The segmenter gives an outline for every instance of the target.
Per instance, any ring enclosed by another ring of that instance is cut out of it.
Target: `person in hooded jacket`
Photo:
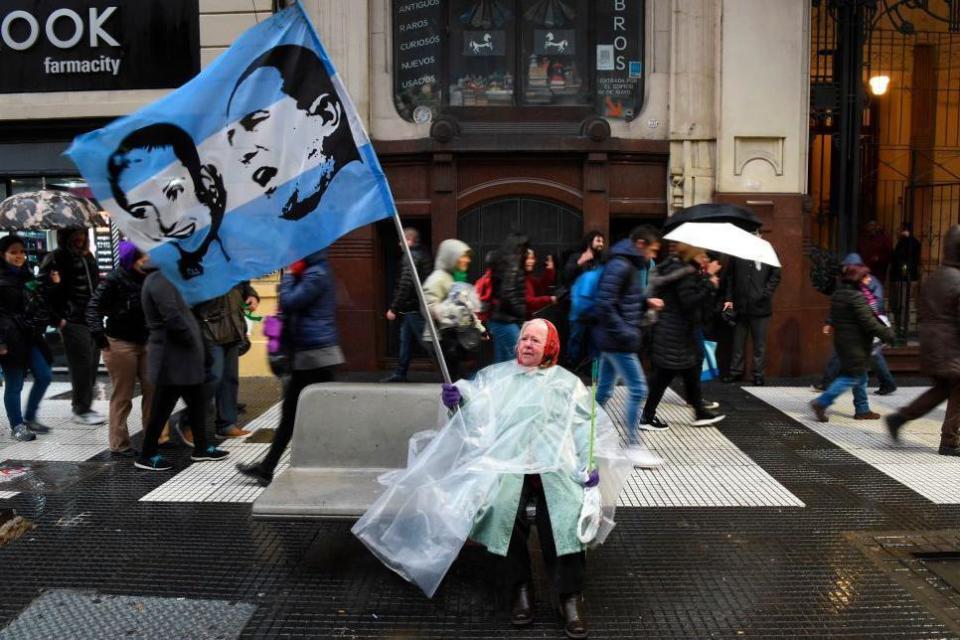
[[[100,278],[97,262],[90,249],[87,229],[65,229],[57,232],[58,248],[46,256],[40,265],[40,279],[43,293],[53,314],[53,324],[59,328],[66,354],[70,376],[74,421],[85,425],[98,425],[105,423],[105,417],[92,410],[93,394],[100,358],[100,350],[94,341],[86,320],[86,310],[90,299],[99,283]],[[59,282],[53,282],[53,273],[58,274]]]
[[[708,259],[705,267],[701,268],[701,257],[705,252],[701,249],[677,242],[674,252],[658,265],[651,277],[663,283],[658,288],[664,307],[652,329],[650,389],[641,419],[641,428],[650,424],[662,428],[668,425],[656,416],[658,406],[670,382],[678,375],[684,380],[685,398],[695,411],[693,426],[709,426],[725,418],[706,408],[701,394],[702,328],[705,319],[712,311],[719,284],[720,262]]]
[[[320,250],[293,264],[284,274],[279,288],[278,303],[283,325],[282,340],[286,349],[291,355],[292,372],[283,394],[280,421],[269,451],[260,462],[237,465],[237,469],[244,475],[265,486],[273,480],[273,473],[292,437],[300,393],[310,385],[334,381],[335,368],[345,361],[339,345],[336,318],[336,282],[326,258],[326,250]]]
[[[593,332],[594,343],[600,354],[600,368],[596,400],[601,407],[611,398],[617,379],[624,379],[628,389],[628,400],[626,410],[626,421],[629,444],[639,444],[637,429],[660,430],[660,425],[652,423],[638,425],[637,418],[646,394],[646,383],[638,354],[641,344],[641,321],[648,308],[659,310],[664,307],[661,298],[647,298],[642,282],[641,271],[647,264],[644,252],[647,246],[660,240],[649,228],[639,227],[631,232],[630,238],[617,242],[611,249],[598,286],[595,305],[596,325]]]
[[[147,276],[145,268],[148,258],[129,241],[119,243],[119,267],[110,272],[101,282],[91,298],[86,311],[87,325],[96,344],[100,347],[112,384],[109,412],[109,447],[112,454],[131,458],[137,454],[131,444],[127,423],[137,381],[141,387],[142,424],[148,423],[154,388],[147,374],[147,340],[149,335],[143,311],[141,297],[143,283]]]
[[[0,365],[4,378],[4,405],[13,438],[19,441],[33,441],[38,434],[48,433],[50,429],[37,420],[38,407],[52,378],[50,365],[52,358],[43,336],[49,317],[49,312],[40,296],[36,293],[37,284],[26,264],[25,240],[15,235],[9,235],[0,239]],[[22,410],[21,397],[25,377],[28,370],[35,380],[27,400],[26,411]],[[54,284],[59,277],[54,273]]]
[[[840,284],[831,297],[831,320],[833,325],[834,345],[840,361],[840,374],[821,395],[809,404],[818,422],[828,422],[826,411],[840,394],[852,388],[855,410],[854,419],[867,420],[879,419],[881,415],[871,412],[866,390],[868,373],[874,337],[880,338],[885,342],[892,342],[894,333],[877,318],[860,288],[861,283],[870,272],[865,265],[846,265],[842,274]]]
[[[886,424],[892,437],[896,440],[902,427],[909,421],[926,415],[944,401],[947,401],[938,454],[946,456],[960,457],[960,225],[952,225],[944,238],[943,257],[940,267],[922,283],[919,302],[920,359],[921,369],[933,378],[934,385],[908,405],[887,416]]]
[[[505,362],[511,360],[519,337],[521,324],[527,317],[526,290],[526,274],[525,265],[530,245],[526,236],[511,233],[506,239],[498,252],[498,263],[493,272],[493,296],[494,303],[490,319],[487,326],[494,342],[494,363]]]
[[[435,261],[434,270],[423,283],[424,300],[428,311],[438,332],[444,357],[452,380],[461,377],[461,359],[462,351],[457,345],[456,328],[450,327],[449,335],[444,335],[444,312],[449,309],[448,298],[455,283],[467,283],[467,271],[472,260],[472,251],[466,243],[456,239],[447,239],[440,243]],[[433,343],[429,327],[425,327],[423,335],[424,344],[433,350]],[[473,325],[480,334],[486,330],[475,316]]]

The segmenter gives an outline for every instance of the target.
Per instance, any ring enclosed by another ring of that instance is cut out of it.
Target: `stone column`
[[[681,208],[709,200],[714,190],[715,163],[714,159],[717,127],[715,89],[716,80],[717,32],[716,0],[673,0],[671,27],[670,113],[669,117],[671,148],[669,196],[670,214]]]
[[[763,236],[775,246],[782,264],[782,280],[774,300],[774,313],[769,331],[767,370],[769,376],[792,376],[819,372],[833,343],[819,332],[830,300],[813,289],[809,278],[809,265],[804,252],[804,221],[803,200],[807,182],[810,31],[810,3],[791,0],[721,0],[720,67],[717,77],[719,120],[717,127],[716,201],[727,202],[751,208],[763,221]]]

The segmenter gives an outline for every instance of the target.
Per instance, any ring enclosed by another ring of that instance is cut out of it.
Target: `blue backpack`
[[[571,303],[569,317],[570,322],[575,322],[587,318],[592,315],[601,278],[604,270],[602,266],[598,266],[583,273],[575,280],[570,292]]]

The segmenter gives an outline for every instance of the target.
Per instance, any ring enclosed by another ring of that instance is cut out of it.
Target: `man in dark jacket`
[[[603,234],[599,231],[594,230],[587,233],[582,240],[579,250],[573,252],[568,257],[563,270],[561,282],[567,287],[571,287],[578,277],[585,272],[602,265],[604,260],[604,254],[605,240]]]
[[[671,381],[678,375],[684,379],[685,398],[695,413],[694,426],[708,426],[723,420],[725,416],[717,414],[706,408],[702,397],[700,381],[703,356],[702,345],[702,328],[706,315],[712,311],[719,283],[720,262],[706,258],[703,250],[678,242],[675,252],[657,266],[651,277],[651,288],[656,282],[657,292],[663,300],[664,308],[652,330],[650,392],[641,417],[641,429],[646,425],[654,425],[665,429],[667,425],[655,415],[659,404]]]
[[[896,440],[899,431],[907,421],[922,417],[943,402],[947,401],[946,413],[941,431],[940,455],[960,456],[960,225],[954,225],[949,229],[944,240],[943,259],[940,267],[926,279],[922,286],[919,304],[920,324],[920,368],[933,378],[934,385],[910,404],[887,417],[886,422],[892,437]]]
[[[205,418],[205,396],[204,392],[205,362],[208,358],[200,328],[197,320],[178,291],[159,270],[147,276],[142,289],[141,300],[148,331],[148,376],[156,388],[145,433],[141,455],[134,464],[138,468],[151,471],[171,470],[172,465],[157,453],[159,436],[180,397],[184,400],[193,430],[193,452],[190,460],[200,462],[226,458],[229,453],[207,444],[204,426]]]
[[[401,256],[400,265],[400,277],[391,303],[386,313],[386,318],[390,321],[400,319],[399,354],[397,366],[393,374],[380,382],[405,382],[410,363],[414,343],[419,342],[424,330],[425,321],[421,313],[420,299],[416,289],[432,272],[432,259],[429,254],[420,244],[420,235],[417,229],[409,227],[404,230],[404,241],[409,248],[416,267],[416,279],[404,252]]]
[[[733,351],[729,374],[724,378],[724,382],[742,381],[745,369],[745,349],[748,333],[752,337],[753,355],[753,384],[760,386],[764,385],[765,367],[765,354],[768,328],[772,311],[772,299],[781,279],[780,269],[763,263],[734,258],[728,263],[726,282],[727,286],[723,309],[735,312],[736,322]]]
[[[299,397],[304,389],[310,385],[334,381],[334,369],[345,361],[339,345],[336,318],[336,289],[334,277],[326,260],[326,251],[319,251],[294,264],[285,272],[280,286],[278,302],[282,315],[284,345],[291,355],[292,373],[283,395],[280,420],[270,449],[261,462],[236,465],[241,473],[263,485],[270,484],[274,471],[293,435]]]
[[[920,261],[922,253],[922,247],[920,242],[913,234],[913,228],[911,223],[904,223],[901,228],[899,240],[894,248],[892,265],[890,277],[890,288],[893,317],[899,339],[905,339],[913,312],[911,308],[916,309],[917,291],[917,285],[920,274]]]
[[[835,349],[840,361],[840,374],[818,398],[812,401],[810,405],[818,421],[827,423],[826,409],[831,406],[838,396],[849,389],[853,390],[855,413],[854,418],[861,420],[879,419],[881,415],[871,412],[866,389],[874,337],[890,342],[894,339],[892,331],[877,319],[860,289],[860,284],[871,272],[864,265],[847,265],[844,269],[840,284],[831,297],[831,320],[833,328]]]
[[[53,314],[53,325],[59,327],[67,359],[70,376],[74,421],[85,425],[99,425],[105,422],[104,416],[92,410],[93,391],[96,380],[100,356],[99,348],[94,342],[85,317],[87,305],[100,280],[97,263],[89,248],[88,231],[84,229],[65,229],[57,232],[58,248],[46,256],[40,267],[40,278],[43,294]],[[54,284],[52,276],[55,271],[59,276],[60,284]]]
[[[142,424],[148,423],[154,388],[147,375],[147,344],[148,333],[141,303],[141,291],[146,275],[144,268],[147,258],[131,242],[121,241],[119,248],[119,266],[108,274],[97,288],[90,300],[86,313],[87,324],[95,343],[100,347],[111,381],[111,389],[109,416],[109,446],[112,454],[128,457],[136,455],[130,440],[127,422],[131,409],[136,383],[140,383],[141,390]]]
[[[648,267],[644,252],[647,246],[660,241],[659,237],[647,227],[638,227],[632,231],[629,239],[621,240],[612,247],[598,287],[595,305],[596,326],[593,333],[596,347],[600,352],[600,368],[596,400],[603,406],[611,397],[618,379],[624,380],[628,389],[626,420],[629,444],[639,444],[637,429],[662,430],[660,425],[649,423],[638,425],[639,410],[646,396],[646,382],[638,355],[641,339],[640,321],[648,307],[657,310],[663,308],[663,302],[658,298],[648,298],[641,284],[641,269]]]

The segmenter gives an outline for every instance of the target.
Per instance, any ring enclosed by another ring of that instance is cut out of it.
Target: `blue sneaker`
[[[137,468],[150,471],[164,471],[172,469],[174,467],[165,459],[159,455],[155,455],[149,458],[140,457],[134,462],[134,466]]]
[[[190,459],[195,462],[210,461],[215,461],[223,459],[229,456],[229,452],[218,448],[212,445],[209,445],[206,450],[202,452],[194,451]]]

